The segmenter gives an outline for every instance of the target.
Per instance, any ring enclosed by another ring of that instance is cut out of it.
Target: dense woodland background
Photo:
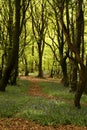
[[[0,91],[4,91],[8,83],[12,84],[16,84],[16,80],[18,75],[23,75],[27,76],[32,74],[36,72],[38,77],[43,78],[46,74],[53,78],[60,78],[65,86],[65,87],[69,87],[70,92],[75,92],[75,97],[74,102],[76,107],[80,109],[80,99],[83,93],[87,94],[87,73],[86,75],[87,69],[87,26],[86,28],[87,21],[87,4],[86,0],[6,0],[0,0]]]

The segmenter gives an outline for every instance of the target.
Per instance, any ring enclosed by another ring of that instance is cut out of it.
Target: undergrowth
[[[5,93],[1,92],[0,93],[0,118],[7,117],[15,117],[27,119],[35,121],[42,124],[43,125],[63,125],[72,124],[82,126],[87,126],[87,110],[86,106],[81,106],[83,107],[79,110],[75,108],[72,102],[68,102],[65,100],[60,100],[60,98],[64,99],[64,98],[71,101],[72,99],[73,101],[73,94],[72,94],[68,92],[68,88],[64,88],[61,84],[55,83],[51,83],[47,82],[38,84],[43,87],[45,92],[51,95],[55,95],[56,97],[60,96],[61,97],[57,99],[51,99],[51,100],[40,97],[33,97],[28,95],[29,87],[30,85],[31,87],[31,82],[23,80],[19,80],[17,86],[8,86]],[[87,97],[84,95],[82,99],[82,103],[86,103],[87,101]]]

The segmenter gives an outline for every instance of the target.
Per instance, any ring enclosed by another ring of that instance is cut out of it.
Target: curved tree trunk
[[[83,19],[84,19],[83,16],[83,12],[82,8],[83,0],[79,0],[81,1],[77,1],[77,13],[76,17],[77,15],[76,20],[76,39],[75,44],[76,42],[75,46],[72,44],[68,31],[65,25],[63,20],[61,19],[60,18],[60,22],[62,26],[67,42],[68,46],[71,50],[73,52],[74,52],[76,60],[80,65],[80,69],[79,73],[80,71],[79,76],[80,74],[79,80],[79,84],[77,88],[76,95],[75,93],[75,98],[74,102],[76,107],[79,108],[80,108],[80,101],[81,97],[86,85],[86,77],[85,79],[86,75],[87,70],[86,72],[86,66],[84,65],[82,57],[80,57],[80,49],[81,39],[82,33]],[[60,11],[61,13],[61,7],[59,7]]]
[[[69,35],[67,32],[66,26],[65,25],[63,21],[62,21],[60,22],[63,28],[64,32],[67,42],[68,45],[72,52],[74,52],[76,57],[76,61],[80,64],[81,69],[80,70],[80,77],[79,84],[77,88],[76,95],[75,93],[75,98],[74,102],[76,107],[78,108],[82,107],[80,105],[80,100],[86,85],[86,78],[83,77],[86,77],[86,71],[87,73],[86,68],[86,66],[84,65],[82,60],[78,52],[77,48],[75,48],[71,42]]]

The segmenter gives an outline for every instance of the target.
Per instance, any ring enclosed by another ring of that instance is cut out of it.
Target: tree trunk
[[[31,67],[31,71],[33,74],[34,70],[34,60],[32,58]],[[34,43],[33,41],[32,50],[32,57],[34,57]]]
[[[62,81],[65,87],[66,85],[66,88],[69,84],[67,73],[67,69],[66,58],[63,58],[61,62],[61,66],[63,74],[63,78]]]
[[[8,63],[3,75],[2,79],[0,81],[0,91],[5,91],[5,89],[7,85],[9,79],[12,71],[14,68],[16,61],[18,57],[19,47],[19,42],[20,28],[20,1],[22,0],[15,0],[15,9],[16,7],[15,20],[16,20],[15,23],[15,29],[13,37],[14,41],[13,42],[13,46],[11,54],[8,59],[7,63]]]
[[[42,65],[42,56],[41,45],[42,44],[38,43],[38,47],[39,53],[38,52],[39,56],[39,60],[38,71],[38,77],[43,78],[43,74]]]
[[[55,77],[54,76],[54,69],[53,69],[55,61],[53,56],[53,61],[51,70],[50,77],[51,78]]]
[[[11,0],[9,0],[9,16],[8,27],[9,39],[9,50],[11,50],[13,43],[13,30],[14,32],[13,27],[13,10],[11,2]]]
[[[2,77],[2,69],[0,67],[0,80]]]
[[[75,92],[77,88],[77,69],[78,65],[76,61],[71,60],[71,68],[70,72],[71,70],[70,74],[71,72],[70,81],[70,92]]]
[[[25,67],[25,76],[28,76],[29,72],[28,68],[28,64],[27,60],[26,55],[24,55]]]
[[[39,60],[39,72],[38,77],[43,78],[43,74],[42,65],[42,59],[40,55]]]
[[[86,73],[85,77],[86,81],[86,85],[84,91],[86,95],[87,93],[87,54],[86,57]]]
[[[78,63],[76,62],[76,58],[75,60],[71,59],[70,58],[70,83],[69,84],[70,88],[70,92],[75,92],[77,88],[77,71]],[[71,29],[72,35],[71,36],[71,40],[74,46],[75,42],[75,34],[74,29],[75,31],[74,22],[74,7],[72,6],[71,20]],[[71,57],[72,59],[72,51],[71,53]]]
[[[83,77],[86,77],[87,73],[86,74],[87,70],[85,68],[80,70],[80,75],[79,84],[76,91],[75,98],[74,102],[76,107],[79,108],[81,108],[80,101],[82,95],[84,91],[86,84],[86,78]]]
[[[58,33],[57,37],[59,45],[59,49],[58,47],[59,51],[60,59],[60,63],[62,70],[63,76],[62,81],[64,85],[64,86],[68,86],[69,84],[67,72],[67,66],[66,62],[67,56],[64,56],[64,46],[65,42],[64,41],[64,37],[63,28],[61,29],[58,22],[58,18],[56,10],[55,9],[55,13],[57,28],[57,35]],[[68,4],[66,7],[66,14],[67,28],[69,33],[69,24],[68,26],[69,22],[68,16],[69,18]],[[64,17],[63,12],[64,14],[64,3],[63,3],[61,11],[61,17],[62,21]]]
[[[41,5],[41,9],[40,14],[38,9],[37,11],[38,7],[36,6],[32,6],[32,2],[31,5],[31,9],[32,23],[32,30],[35,38],[37,42],[38,49],[38,53],[39,61],[38,69],[39,73],[38,71],[38,77],[43,77],[42,63],[42,59],[45,43],[44,45],[45,41],[45,36],[46,32],[45,34],[45,29],[47,25],[46,17],[45,13],[45,9],[46,5],[44,0],[42,0]]]
[[[17,83],[18,70],[18,57],[17,60],[13,69],[11,73],[10,80],[11,85],[16,85]]]

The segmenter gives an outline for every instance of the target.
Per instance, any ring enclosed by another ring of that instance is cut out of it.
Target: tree
[[[58,11],[57,2],[54,0],[52,2],[52,3],[48,0],[48,2],[50,5],[53,11],[53,18],[47,18],[50,19],[50,22],[51,20],[54,27],[54,29],[49,31],[52,32],[53,30],[54,38],[53,35],[48,37],[52,40],[52,45],[48,44],[46,45],[49,45],[53,53],[53,54],[55,57],[57,61],[60,65],[62,70],[63,76],[62,81],[65,86],[68,86],[69,82],[68,80],[67,67],[67,61],[66,63],[67,57],[68,49],[65,49],[65,40],[63,32],[63,30],[60,25],[59,22],[59,15]],[[69,30],[69,26],[68,28],[69,24],[68,26],[69,23],[68,8],[66,5],[66,11],[67,17],[66,17],[68,32]],[[61,19],[64,19],[64,1],[62,4],[61,15]],[[56,52],[57,49],[57,54]],[[50,12],[49,13],[50,15]]]
[[[26,42],[26,13],[29,6],[30,0],[28,1],[27,0],[22,0],[21,2],[23,3],[21,4],[21,11],[20,12],[23,12],[21,13],[22,15],[20,20],[20,34],[19,34],[19,37],[21,34],[23,29],[23,25],[25,29],[25,39],[24,40],[25,40],[25,42]],[[15,65],[11,75],[11,84],[14,85],[16,84],[16,80],[18,75],[18,59],[16,60]],[[26,43],[24,43],[25,45]],[[19,58],[19,57],[18,58]]]
[[[15,28],[13,38],[13,48],[12,48],[10,57],[8,57],[7,66],[4,72],[2,79],[0,81],[0,91],[5,91],[5,89],[7,85],[9,79],[12,71],[14,67],[16,62],[18,59],[19,46],[19,42],[20,30],[20,4],[21,0],[15,0],[15,11],[16,9],[15,14]]]
[[[75,55],[76,60],[80,66],[79,71],[79,86],[78,84],[77,88],[75,95],[75,99],[74,102],[76,107],[79,108],[81,107],[80,102],[81,97],[85,88],[86,82],[86,78],[83,77],[86,77],[87,68],[86,68],[85,64],[84,64],[81,56],[80,55],[80,50],[79,48],[81,47],[79,47],[81,43],[81,35],[82,37],[81,33],[82,29],[81,27],[83,26],[81,26],[83,22],[83,12],[82,8],[83,0],[77,2],[78,6],[78,14],[77,21],[79,18],[80,22],[79,20],[77,26],[76,36],[80,36],[78,37],[77,38],[78,41],[76,41],[76,46],[73,45],[70,38],[69,34],[63,20],[60,19],[60,23],[63,28],[64,34],[66,38],[68,46],[70,49]],[[58,8],[61,10],[61,7]]]
[[[70,88],[70,92],[75,92],[77,88],[77,76],[78,68],[78,64],[75,58],[73,61],[73,55],[72,51],[68,52],[70,53],[70,60],[69,58],[70,66],[70,80],[69,84]],[[74,13],[78,14],[74,11],[77,11],[76,5],[76,1],[74,5],[73,1],[70,2],[71,12],[71,18],[70,22],[71,26],[71,40],[74,46],[75,44],[76,39],[75,36],[75,31],[76,27],[74,17]]]
[[[42,62],[43,53],[45,44],[45,40],[46,28],[47,21],[46,20],[46,14],[45,7],[46,9],[46,4],[45,0],[42,0],[39,4],[41,5],[39,5],[35,3],[33,7],[32,3],[31,2],[31,7],[32,21],[32,28],[34,36],[35,39],[37,44],[38,50],[39,63],[38,66],[38,77],[43,77]]]

